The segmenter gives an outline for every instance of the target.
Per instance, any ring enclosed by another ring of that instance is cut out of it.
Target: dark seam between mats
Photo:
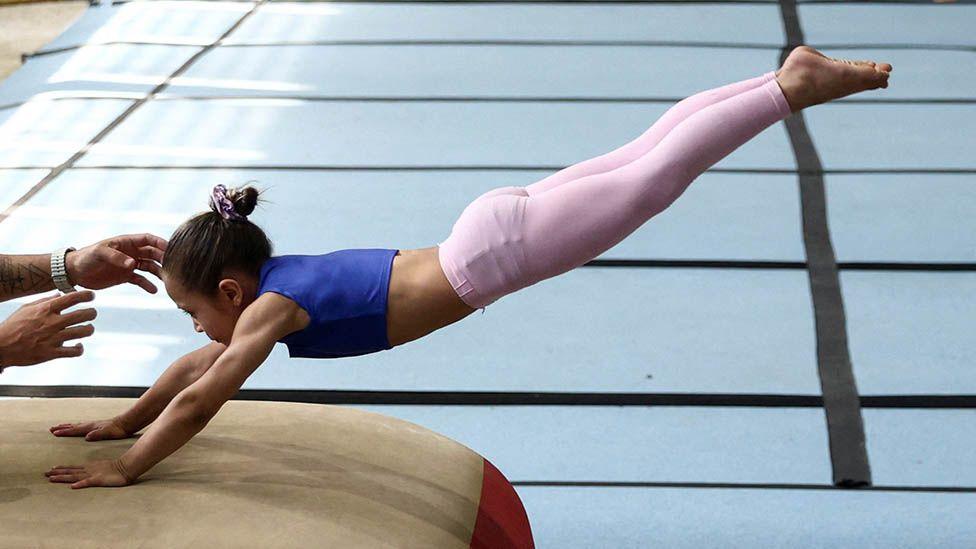
[[[821,395],[783,394],[664,393],[512,392],[488,391],[389,391],[343,390],[253,389],[242,389],[232,398],[236,400],[351,405],[421,405],[454,406],[621,406],[644,407],[655,406],[793,408],[819,408],[824,404]],[[11,397],[78,398],[139,398],[148,387],[0,385],[0,396]],[[859,397],[864,408],[878,409],[976,409],[976,395],[920,395],[884,395]]]
[[[619,41],[601,40],[582,41],[578,40],[516,40],[498,40],[331,40],[285,41],[262,43],[241,43],[221,44],[221,48],[278,47],[335,46],[409,46],[413,45],[446,46],[471,45],[480,46],[567,46],[600,47],[604,46],[625,47],[670,47],[738,49],[779,50],[783,47],[778,44],[752,43],[734,43],[691,41],[648,41],[626,40]],[[818,49],[893,49],[961,51],[976,52],[976,46],[944,44],[883,44],[808,44]],[[21,55],[22,63],[33,58],[76,50],[88,46],[131,45],[182,47],[202,47],[201,44],[186,44],[163,42],[148,42],[119,40],[70,45]]]
[[[135,101],[80,149],[65,161],[53,169],[43,178],[9,207],[0,214],[0,224],[9,217],[15,210],[28,201],[62,173],[73,166],[80,159],[85,156],[92,146],[99,142],[119,125],[133,112],[141,106],[153,99],[153,97],[167,87],[171,80],[184,72],[201,57],[219,45],[221,41],[231,34],[261,6],[267,0],[257,0],[250,9],[244,14],[213,43],[203,48],[192,56],[145,96]]]
[[[509,39],[457,40],[417,39],[383,40],[361,39],[363,40],[313,40],[281,41],[262,43],[238,43],[222,44],[220,48],[339,46],[453,46],[465,45],[505,47],[510,46],[597,47],[604,46],[643,47],[674,47],[779,50],[780,44],[690,41],[596,40],[572,40],[562,39],[540,40]],[[51,49],[22,54],[22,61],[33,58],[76,50],[89,46],[134,45],[143,46],[190,47],[203,47],[202,43],[192,44],[188,43],[116,40],[75,44]]]
[[[871,485],[871,476],[859,399],[852,367],[847,339],[846,320],[838,270],[827,221],[825,188],[820,160],[806,126],[803,111],[792,114],[784,120],[798,167],[811,170],[817,173],[799,176],[803,232],[814,313],[817,345],[818,370],[823,395],[834,484],[849,487]],[[803,44],[804,37],[800,23],[795,0],[780,0],[781,12],[788,43],[780,55],[780,65],[794,47]]]
[[[373,95],[365,96],[292,95],[282,94],[215,94],[211,95],[174,94],[154,96],[155,101],[177,102],[182,101],[251,101],[255,100],[270,101],[279,100],[311,102],[406,103],[609,103],[653,103],[675,104],[683,98],[678,97],[650,96],[638,97],[580,96],[575,97],[559,96],[380,96]],[[843,105],[878,104],[923,104],[954,104],[965,105],[976,104],[976,98],[883,98],[840,100],[831,103]],[[65,101],[132,100],[131,95],[140,92],[116,92],[118,96],[106,95],[88,96],[83,93],[42,99],[42,101]],[[0,111],[19,107],[34,100],[32,97],[26,101],[0,105]]]
[[[694,489],[741,489],[764,490],[806,490],[839,491],[845,488],[827,484],[787,483],[724,483],[690,482],[594,481],[536,481],[514,480],[512,486],[529,487],[541,487],[564,488],[568,487],[629,488],[671,488]],[[893,492],[976,493],[976,487],[970,486],[868,486],[859,490],[875,492]]]

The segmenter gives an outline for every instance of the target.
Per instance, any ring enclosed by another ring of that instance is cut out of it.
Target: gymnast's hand
[[[150,293],[157,293],[157,287],[143,276],[135,272],[136,269],[151,273],[158,277],[161,273],[161,263],[168,243],[157,235],[147,234],[117,236],[69,253],[64,257],[69,280],[73,283],[89,289],[98,290],[125,283],[130,283],[138,286]]]
[[[50,482],[63,483],[72,483],[70,488],[75,489],[91,487],[118,487],[130,485],[133,481],[127,475],[119,460],[104,460],[91,462],[83,466],[59,466],[51,468],[45,475]]]
[[[54,426],[49,429],[52,434],[57,437],[77,437],[84,436],[86,441],[111,440],[129,438],[134,435],[121,426],[115,418],[107,420],[86,422],[82,423],[64,423]]]

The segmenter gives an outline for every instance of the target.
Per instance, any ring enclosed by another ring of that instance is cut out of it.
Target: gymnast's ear
[[[244,300],[244,293],[241,284],[236,280],[232,278],[224,278],[218,284],[218,296],[231,303],[236,307],[240,307]]]

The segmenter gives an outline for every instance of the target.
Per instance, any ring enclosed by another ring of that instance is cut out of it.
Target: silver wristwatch
[[[68,252],[77,251],[70,247],[55,251],[51,255],[51,273],[52,279],[57,289],[64,293],[68,293],[76,291],[69,281],[66,269],[65,257]]]

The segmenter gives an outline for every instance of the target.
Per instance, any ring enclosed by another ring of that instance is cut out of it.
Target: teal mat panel
[[[824,412],[815,408],[717,408],[695,407],[512,406],[498,407],[474,406],[359,406],[364,409],[405,419],[453,438],[485,456],[513,481],[666,482],[670,481],[735,483],[830,483],[830,468]]]
[[[976,410],[944,409],[865,409],[863,414],[873,475],[876,485],[943,486],[966,486],[976,488],[976,449],[973,444],[976,439]]]
[[[976,6],[949,3],[941,4],[917,4],[873,3],[859,5],[855,3],[847,2],[832,4],[800,4],[797,9],[807,43],[812,44],[861,44],[976,45],[976,36],[972,31],[972,24],[976,17]]]
[[[133,101],[123,100],[61,100],[50,102],[30,102],[16,108],[0,110],[0,140],[4,145],[0,150],[0,167],[55,167],[70,158],[130,105]]]
[[[418,102],[396,103],[329,101],[306,102],[283,99],[229,99],[223,100],[148,103],[139,109],[80,160],[78,166],[139,165],[246,166],[260,165],[419,166],[510,166],[567,165],[604,153],[642,134],[667,108],[659,104],[465,103]],[[776,126],[752,139],[720,162],[715,167],[795,169],[794,159],[784,130]]]
[[[517,487],[526,508],[539,549],[569,547],[634,549],[650,547],[687,548],[731,548],[786,547],[802,549],[852,547],[876,549],[967,548],[976,537],[976,523],[972,519],[972,511],[976,504],[976,493],[903,493],[838,490],[752,490],[738,489]]]
[[[201,48],[145,45],[121,45],[92,46],[29,59],[25,68],[14,73],[0,84],[0,106],[23,101],[78,96],[91,96],[124,94],[137,98],[151,90],[198,52]]]
[[[863,395],[896,394],[976,394],[976,371],[972,367],[973,357],[976,353],[976,341],[972,336],[972,325],[976,310],[976,272],[909,273],[899,272],[843,272],[840,277],[845,304],[852,362],[859,392]]]
[[[973,175],[963,174],[830,174],[824,177],[828,204],[828,219],[837,260],[843,262],[973,262],[976,258],[976,188]]]
[[[0,212],[2,212],[12,205],[33,187],[35,183],[41,179],[47,172],[46,170],[0,170]]]
[[[258,12],[229,38],[228,43],[258,43],[319,40],[471,40],[652,41],[685,40],[689,41],[780,44],[785,41],[777,5],[710,5],[706,10],[700,5],[635,5],[604,3],[581,5],[551,3],[529,4],[455,4],[438,2],[401,4],[331,3],[297,3],[276,2],[261,7]]]
[[[907,109],[905,105],[864,104],[822,104],[805,114],[807,125],[823,165],[826,170],[853,169],[863,170],[918,169],[976,169],[976,159],[971,153],[972,128],[976,126],[976,105],[942,104],[916,104]]]
[[[681,98],[727,83],[757,76],[777,68],[778,52],[774,50],[752,50],[711,48],[592,46],[588,47],[496,45],[323,45],[307,46],[219,47],[197,62],[166,91],[168,95],[251,95],[421,97],[450,97],[597,98],[601,99],[663,97]],[[675,74],[674,66],[696,67],[695,71]]]
[[[162,43],[203,46],[214,42],[253,6],[250,2],[224,2],[172,1],[159,0],[126,3],[119,5],[105,4],[89,8],[79,20],[54,40],[38,51],[49,51],[91,43],[123,42]]]

